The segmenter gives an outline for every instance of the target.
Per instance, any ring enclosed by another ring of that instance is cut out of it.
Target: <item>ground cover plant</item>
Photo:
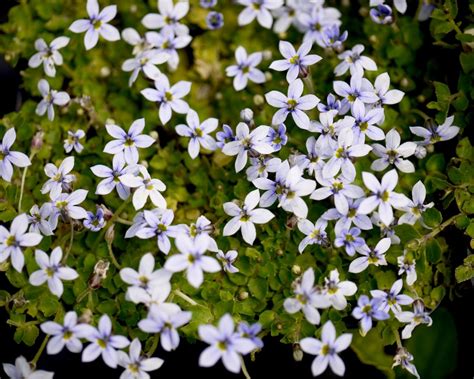
[[[0,303],[15,331],[12,343],[38,347],[34,355],[23,354],[13,362],[1,362],[8,377],[50,378],[55,373],[41,369],[40,358],[66,350],[79,355],[84,365],[99,359],[110,368],[123,368],[122,378],[149,378],[165,363],[156,353],[158,346],[167,351],[175,351],[183,339],[207,343],[197,362],[202,368],[221,364],[230,372],[250,377],[245,361],[258,359],[267,335],[293,347],[293,360],[314,356],[307,373],[317,377],[327,371],[345,376],[344,351],[351,348],[363,363],[373,365],[386,376],[445,377],[456,367],[456,330],[449,312],[441,306],[459,297],[459,287],[472,285],[474,263],[470,250],[474,236],[473,153],[468,131],[472,120],[473,34],[471,1],[407,1],[240,0],[159,1],[33,0],[14,4],[0,28],[0,54],[21,73],[23,104],[0,120],[0,269],[5,285],[0,290]]]

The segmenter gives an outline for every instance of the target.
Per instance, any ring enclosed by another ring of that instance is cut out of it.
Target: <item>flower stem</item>
[[[45,348],[47,343],[50,336],[51,335],[46,335],[46,336],[43,340],[43,341],[33,359],[31,362],[31,363],[35,368],[36,366],[36,364],[41,356],[41,355]]]
[[[21,181],[20,194],[18,208],[18,213],[21,214],[22,212],[22,210],[21,209],[23,196],[25,183],[26,179],[27,169],[28,171],[28,166],[26,166],[23,171]],[[29,159],[30,159],[31,162],[37,152],[34,150],[33,150],[30,155]]]
[[[244,358],[240,355],[241,366],[242,368],[242,372],[246,379],[251,379],[251,377],[249,373],[248,372],[246,367]]]
[[[397,329],[394,327],[392,327],[392,331],[395,337],[398,349],[403,347],[400,336],[398,329]]]
[[[157,348],[159,339],[159,333],[156,333],[153,337],[153,341],[152,345],[149,350],[146,354],[149,358],[150,357],[153,355]]]
[[[172,292],[175,294],[179,297],[186,301],[192,305],[194,306],[199,305],[198,303],[178,289],[176,289]]]
[[[74,237],[74,225],[71,219],[70,221],[70,239],[69,244],[67,248],[63,259],[63,263],[66,264],[67,260],[68,257],[72,248]]]
[[[429,233],[425,235],[419,240],[420,244],[426,243],[428,240],[434,237],[446,228],[455,222],[457,218],[463,215],[463,213],[460,213],[453,216],[437,227],[435,228]]]
[[[125,200],[121,205],[114,213],[113,215],[101,231],[100,234],[94,244],[92,248],[92,251],[96,251],[99,244],[102,240],[103,239],[106,232],[113,223],[118,219],[120,214],[128,204],[130,200]]]
[[[117,217],[116,220],[119,223],[126,225],[133,225],[133,222],[128,220],[122,219],[124,218]]]
[[[113,252],[112,244],[109,242],[107,242],[107,244],[109,255],[114,266],[119,270],[121,269],[121,267],[116,258]]]

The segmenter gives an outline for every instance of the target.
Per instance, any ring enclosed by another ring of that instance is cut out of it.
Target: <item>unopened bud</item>
[[[115,124],[115,120],[111,118],[107,118],[105,124]]]
[[[264,74],[265,76],[265,80],[267,81],[271,81],[273,77],[272,73],[268,71],[267,70]]]
[[[282,249],[278,249],[276,252],[277,256],[283,256],[284,254],[284,253]]]
[[[293,347],[293,357],[296,362],[298,362],[302,361],[303,357],[303,352],[299,344],[294,344]]]
[[[105,234],[105,239],[108,244],[112,244],[113,240],[114,240],[115,236],[114,224],[112,224],[107,230]]]
[[[265,100],[263,96],[258,94],[253,97],[253,101],[255,105],[260,106],[264,104],[265,102]]]
[[[43,142],[44,132],[40,131],[38,131],[34,136],[31,143],[31,149],[34,150],[40,150],[43,145]]]
[[[427,149],[422,145],[417,145],[415,150],[414,154],[416,158],[421,159],[425,158],[427,154]]]
[[[94,267],[94,270],[89,279],[88,283],[90,288],[93,289],[97,289],[101,287],[102,283],[102,281],[106,278],[107,274],[107,272],[110,266],[110,262],[106,260],[99,260]]]
[[[108,77],[110,75],[111,71],[109,67],[105,66],[100,69],[100,73],[101,77]]]
[[[262,56],[264,60],[268,60],[272,59],[272,51],[270,50],[264,50],[262,54]]]
[[[298,265],[294,265],[293,264],[292,269],[293,274],[298,275],[302,274],[301,273],[301,267]]]
[[[97,207],[103,208],[102,209],[104,213],[104,217],[105,221],[107,221],[111,219],[113,215],[113,212],[109,209],[103,204]]]
[[[240,115],[241,120],[246,123],[248,124],[252,121],[254,116],[254,112],[249,108],[244,108],[246,109],[241,110]]]
[[[142,160],[141,162],[140,160],[140,165],[141,165],[146,168],[150,167],[149,166],[148,161],[144,160]]]
[[[248,298],[249,297],[249,293],[247,291],[243,291],[241,292],[240,292],[238,296],[240,300],[244,300]]]
[[[155,140],[157,140],[159,136],[157,131],[151,131],[150,133],[150,137],[151,137]]]
[[[215,95],[215,99],[218,100],[222,100],[223,98],[223,96],[221,92],[217,92]]]
[[[89,309],[85,309],[78,319],[78,322],[81,323],[90,324],[92,321],[92,311]]]
[[[78,108],[76,112],[78,116],[82,116],[84,114],[84,110],[82,108]]]
[[[277,330],[282,330],[283,329],[283,325],[280,323],[279,322],[276,326]]]
[[[130,6],[130,12],[132,13],[136,13],[137,11],[137,6],[134,4]]]
[[[286,224],[287,228],[292,229],[294,229],[296,226],[298,222],[298,217],[294,214],[288,218]]]
[[[409,80],[405,77],[404,76],[400,82],[400,84],[402,87],[406,87],[405,88],[409,86]]]

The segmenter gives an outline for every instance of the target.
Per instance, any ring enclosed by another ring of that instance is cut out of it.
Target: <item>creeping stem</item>
[[[21,180],[20,194],[18,208],[18,212],[20,215],[22,211],[21,209],[25,183],[28,166],[26,166],[23,171],[23,172]],[[32,161],[36,153],[36,150],[33,150],[30,155],[29,159]]]

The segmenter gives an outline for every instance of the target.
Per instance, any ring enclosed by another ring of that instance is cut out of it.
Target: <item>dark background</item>
[[[456,370],[448,378],[473,378],[474,370],[472,362],[474,337],[472,324],[473,320],[472,305],[474,301],[474,294],[471,281],[455,287],[455,299],[451,302],[446,298],[441,306],[449,311],[455,320],[458,338],[458,357]],[[303,362],[295,362],[292,356],[292,346],[281,344],[277,338],[264,338],[265,348],[256,355],[256,361],[252,362],[246,357],[247,369],[253,378],[311,378],[311,364],[313,357],[305,354]],[[207,345],[200,342],[192,344],[182,339],[179,348],[171,354],[158,348],[155,355],[165,360],[164,365],[158,370],[150,373],[152,378],[172,378],[193,375],[210,379],[242,377],[244,375],[234,375],[225,370],[220,362],[211,368],[201,368],[197,365],[199,354]],[[79,355],[63,350],[59,355],[49,356],[44,352],[38,363],[38,368],[55,372],[55,378],[119,377],[123,368],[114,370],[107,367],[100,358],[92,363],[81,363]],[[20,87],[21,81],[19,71],[27,67],[27,60],[21,60],[15,69],[8,66],[0,55],[0,118],[7,113],[17,110],[24,95]],[[15,328],[6,324],[7,315],[4,309],[0,307],[0,363],[13,363],[17,356],[24,355],[28,360],[32,359],[44,337],[42,333],[38,338],[37,344],[30,348],[23,345],[18,345],[12,340]],[[371,366],[363,365],[352,350],[348,349],[340,355],[346,364],[346,378],[384,378],[383,374]],[[452,226],[448,234],[451,251],[458,251],[458,256],[454,255],[453,267],[462,263],[468,241],[466,237]],[[16,1],[0,0],[0,24],[6,20],[8,10]],[[440,67],[452,67],[453,61],[439,50]],[[11,287],[4,275],[0,275],[0,288],[9,290]],[[323,378],[337,378],[329,369],[319,377]],[[447,151],[453,151],[455,141],[444,145]],[[426,52],[432,55],[437,53],[434,49]]]

